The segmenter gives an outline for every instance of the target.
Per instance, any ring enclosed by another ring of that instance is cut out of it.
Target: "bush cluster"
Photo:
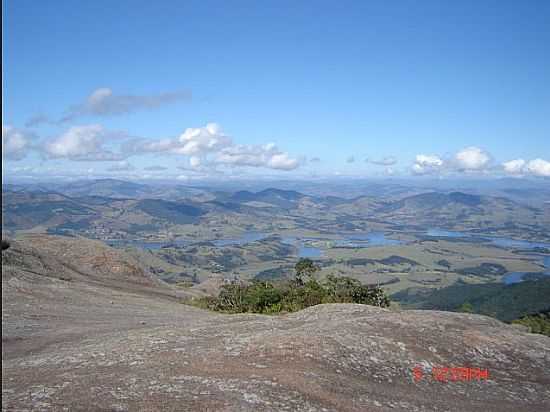
[[[512,323],[522,324],[528,327],[531,333],[543,334],[550,337],[550,309],[549,311],[543,312],[537,314],[529,315],[525,316],[520,319],[512,321]]]
[[[317,280],[312,276],[318,269],[310,259],[301,259],[295,267],[296,275],[295,279],[277,282],[255,281],[246,284],[236,283],[223,285],[217,297],[202,298],[197,302],[199,306],[213,310],[234,313],[242,313],[247,312],[268,314],[273,313],[298,311],[307,307],[324,303],[354,303],[374,305],[382,307],[389,307],[389,299],[381,288],[362,285],[358,280],[348,277],[337,277],[329,275],[323,283]]]

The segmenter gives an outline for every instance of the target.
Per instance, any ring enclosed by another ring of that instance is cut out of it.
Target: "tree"
[[[364,285],[360,285],[360,286],[354,289],[352,293],[352,301],[356,303],[372,305],[382,307],[390,307],[390,301],[384,291],[379,287],[372,287]]]
[[[307,282],[307,280],[312,278],[314,273],[321,269],[316,265],[314,263],[311,259],[307,258],[302,258],[295,264],[295,270],[296,274],[295,277],[298,284],[303,285]]]
[[[361,286],[361,282],[356,279],[349,277],[344,276],[338,277],[332,275],[328,275],[325,281],[325,286],[331,299],[335,301],[342,302],[352,302],[352,295],[354,290]]]

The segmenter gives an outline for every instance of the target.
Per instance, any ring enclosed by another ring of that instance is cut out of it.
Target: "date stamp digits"
[[[430,378],[438,382],[464,382],[488,380],[489,378],[489,371],[485,369],[466,367],[435,367],[431,368],[431,373],[426,373],[421,366],[417,366],[412,369],[413,381],[418,382],[426,378]]]

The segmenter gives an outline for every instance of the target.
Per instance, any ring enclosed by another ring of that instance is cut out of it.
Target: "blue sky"
[[[3,2],[3,151],[6,176],[66,177],[113,176],[137,178],[176,177],[187,179],[272,175],[290,177],[347,175],[360,176],[407,175],[550,176],[550,1],[346,1],[342,2],[250,1],[97,1],[93,2],[10,0]]]

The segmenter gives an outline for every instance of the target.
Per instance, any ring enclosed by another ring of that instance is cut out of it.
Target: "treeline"
[[[508,322],[530,314],[546,310],[549,304],[550,288],[550,277],[546,276],[536,281],[527,280],[509,285],[503,283],[469,284],[459,281],[448,287],[432,290],[413,289],[403,290],[392,295],[392,300],[397,301],[405,308],[468,312],[486,315]]]
[[[389,299],[381,288],[362,285],[358,280],[348,277],[337,277],[330,275],[322,283],[313,277],[319,269],[310,259],[302,259],[295,265],[295,278],[290,280],[283,280],[274,282],[254,280],[249,283],[235,283],[223,285],[217,297],[206,297],[195,300],[193,304],[210,310],[233,313],[243,313],[247,312],[268,314],[284,312],[294,312],[315,305],[325,303],[353,303],[366,304],[384,307],[389,307]]]

